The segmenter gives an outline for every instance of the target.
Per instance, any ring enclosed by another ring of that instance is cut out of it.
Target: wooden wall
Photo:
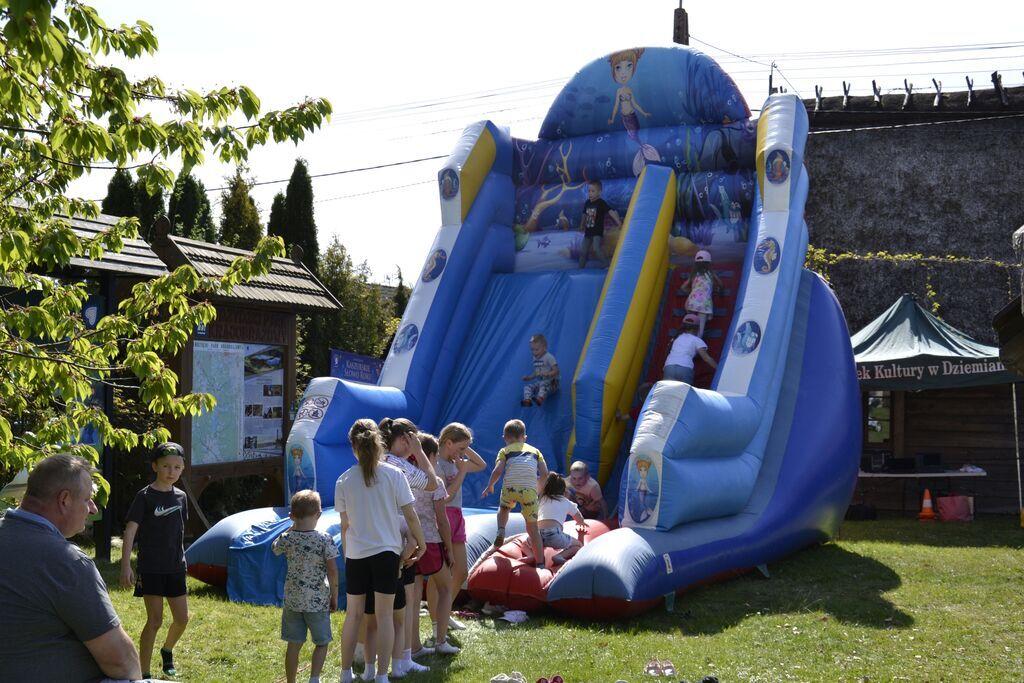
[[[946,480],[955,491],[974,494],[976,512],[1017,512],[1018,498],[1011,385],[993,385],[975,388],[905,392],[903,424],[904,456],[913,457],[917,452],[941,453],[943,468],[958,469],[965,464],[973,464],[987,471],[985,478]],[[902,480],[860,479],[853,502],[867,502],[883,510],[899,510]],[[912,501],[916,496],[917,483],[912,479],[907,488],[907,509],[919,510],[919,501]],[[1024,385],[1018,385],[1018,421],[1024,424]]]

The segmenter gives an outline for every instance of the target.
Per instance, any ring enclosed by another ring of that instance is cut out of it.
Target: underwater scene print
[[[641,131],[638,138],[643,149],[623,133],[604,133],[557,141],[513,139],[514,151],[513,179],[517,185],[580,182],[591,180],[638,176],[646,163],[671,167],[678,173],[692,173],[704,171],[734,171],[753,168],[756,142],[756,123],[746,120],[724,125],[672,126]],[[636,167],[638,149],[645,162]]]
[[[750,216],[753,208],[755,189],[754,172],[748,169],[736,172],[714,171],[680,174],[677,179],[677,206],[669,240],[671,262],[676,265],[688,265],[699,249],[710,251],[715,262],[740,262],[744,257],[750,230]],[[587,182],[578,181],[553,184],[520,186],[516,188],[513,229],[516,253],[514,270],[518,272],[536,272],[577,268],[583,236],[580,227],[584,203],[587,198]],[[601,196],[610,206],[620,221],[625,219],[630,200],[636,187],[636,178],[622,178],[602,181]],[[597,254],[592,254],[587,267],[608,267],[621,231],[615,218],[609,215],[605,222],[605,231]]]
[[[750,117],[750,111],[737,86],[715,61],[699,51],[688,48],[636,48],[616,52],[588,64],[571,79],[556,98],[541,127],[539,137],[548,140],[571,138],[602,132],[623,131],[631,138],[644,129],[688,124],[729,123]],[[647,152],[642,146],[636,150],[641,163]]]

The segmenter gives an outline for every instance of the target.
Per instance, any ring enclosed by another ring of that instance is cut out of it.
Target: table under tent
[[[856,500],[868,500],[883,508],[906,507],[902,492],[898,507],[895,503],[899,481],[886,481],[885,477],[908,477],[923,485],[933,481],[943,490],[976,493],[980,511],[1005,512],[1018,508],[1021,500],[1016,385],[1023,378],[1006,370],[999,358],[999,348],[979,342],[931,313],[910,294],[903,294],[893,305],[852,337],[865,418],[864,452]]]

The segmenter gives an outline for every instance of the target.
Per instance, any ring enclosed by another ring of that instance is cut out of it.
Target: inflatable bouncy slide
[[[809,185],[802,158],[809,125],[802,101],[791,95],[771,95],[755,121],[733,80],[707,55],[685,48],[636,48],[595,60],[574,76],[555,99],[535,141],[518,139],[489,121],[468,126],[438,176],[441,222],[376,387],[323,377],[309,383],[285,449],[289,489],[314,484],[327,507],[333,504],[335,480],[354,463],[346,432],[356,418],[406,417],[434,434],[448,421],[464,422],[475,432],[474,448],[490,461],[502,445],[502,426],[511,417],[525,420],[529,442],[543,451],[550,469],[565,472],[570,461],[583,460],[598,480],[617,521],[592,525],[583,548],[566,565],[536,571],[519,537],[491,553],[497,496],[482,497],[487,473],[468,477],[462,488],[466,507],[471,593],[512,606],[546,606],[593,618],[635,614],[688,587],[769,563],[834,534],[853,492],[861,443],[859,393],[849,336],[839,304],[826,283],[803,267],[808,237],[802,213]],[[269,543],[290,524],[285,507],[242,512],[219,522],[188,550],[190,573],[213,583],[226,583],[231,598],[260,603],[280,603],[285,562],[269,553]],[[719,368],[699,367],[693,384],[661,380],[662,366],[686,308],[679,286],[689,277],[697,251],[707,251],[721,283],[704,336]],[[529,339],[543,333],[561,369],[560,387],[542,406],[522,407],[523,375],[532,371]],[[609,218],[598,251],[581,255],[583,206],[593,182],[616,215]],[[338,515],[326,509],[320,529],[339,536]],[[508,534],[522,529],[521,515],[514,513]]]

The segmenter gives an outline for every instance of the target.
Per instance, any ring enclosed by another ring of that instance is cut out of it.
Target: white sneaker
[[[460,648],[455,646],[451,644],[446,640],[445,640],[435,645],[436,652],[443,654],[448,654],[452,655],[460,653]]]
[[[403,661],[403,667],[406,673],[415,673],[429,671],[429,667],[418,663],[410,659]]]
[[[422,645],[421,648],[411,653],[411,658],[417,658],[421,656],[426,655],[432,654],[435,652],[435,648],[424,645]]]
[[[449,619],[449,629],[460,630],[464,630],[467,628],[465,624],[450,616]]]
[[[360,679],[364,681],[372,681],[375,679],[376,675],[375,669],[373,667],[367,666],[364,670],[359,676]]]

